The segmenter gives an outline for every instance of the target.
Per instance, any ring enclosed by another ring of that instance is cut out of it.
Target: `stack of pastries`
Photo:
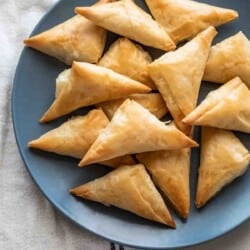
[[[29,142],[29,147],[47,151],[80,159],[79,166],[84,167],[98,162],[114,169],[106,175],[70,190],[73,195],[130,211],[142,217],[162,223],[170,227],[175,227],[175,223],[167,207],[169,203],[181,217],[186,219],[189,215],[190,205],[190,190],[189,185],[191,148],[200,146],[192,138],[194,126],[202,126],[200,167],[195,201],[197,208],[201,207],[226,185],[244,173],[249,166],[250,156],[249,151],[234,134],[231,130],[250,133],[250,43],[242,31],[213,46],[212,42],[217,33],[215,27],[232,21],[238,17],[238,13],[234,10],[214,6],[190,0],[145,0],[152,15],[147,13],[132,0],[101,0],[92,6],[76,8],[74,17],[48,30],[24,40],[27,46],[56,58],[71,66],[57,76],[55,100],[41,118],[40,122],[49,122],[80,108],[90,106],[94,108],[85,115],[73,117],[60,126]],[[223,84],[213,91],[197,106],[200,87],[202,80]],[[120,36],[103,55],[108,30]],[[161,56],[154,61],[142,45],[151,47],[161,50]],[[167,121],[161,120],[169,112],[173,120]]]

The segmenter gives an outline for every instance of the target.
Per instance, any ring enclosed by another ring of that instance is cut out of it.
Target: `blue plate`
[[[166,249],[195,245],[220,236],[238,226],[249,218],[250,214],[250,190],[249,186],[250,172],[239,178],[227,187],[201,210],[196,209],[193,202],[197,177],[197,170],[199,163],[199,149],[194,149],[192,153],[191,180],[191,210],[188,221],[183,221],[174,215],[177,226],[176,230],[171,229],[143,219],[127,212],[114,208],[109,208],[96,203],[77,199],[69,194],[68,189],[103,175],[109,171],[107,168],[98,165],[80,169],[77,165],[77,161],[69,158],[43,152],[30,150],[26,147],[28,142],[60,124],[70,116],[65,117],[49,124],[39,124],[38,120],[51,104],[55,94],[55,80],[57,76],[66,66],[54,59],[28,48],[24,49],[17,67],[14,83],[12,99],[13,122],[17,141],[21,155],[28,171],[39,188],[50,202],[63,214],[81,227],[112,241],[135,247]],[[215,43],[241,30],[249,37],[250,33],[249,19],[250,1],[226,0],[209,0],[205,2],[238,10],[240,14],[239,19],[218,29],[219,33],[215,41]],[[59,2],[48,12],[34,29],[33,34],[38,33],[55,25],[74,15],[74,7],[84,4],[89,5],[95,1],[76,0],[72,1],[64,0]],[[211,90],[219,85],[204,83],[201,88],[200,101]],[[250,135],[236,133],[243,143],[250,149]],[[109,34],[108,45],[117,37],[113,34]],[[157,57],[161,52],[150,49],[153,57]],[[196,128],[195,139],[199,141],[201,132]],[[145,9],[145,2],[137,1]],[[79,113],[86,113],[88,109],[81,109]]]

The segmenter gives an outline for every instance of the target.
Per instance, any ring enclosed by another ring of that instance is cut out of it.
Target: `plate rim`
[[[229,233],[235,230],[250,219],[250,213],[245,219],[241,220],[232,227],[227,229],[223,231],[217,235],[211,236],[204,240],[197,240],[187,244],[183,243],[178,245],[176,244],[172,246],[160,247],[148,246],[136,245],[114,239],[112,237],[90,229],[85,225],[81,224],[68,213],[66,209],[56,202],[53,198],[48,196],[31,172],[26,161],[24,152],[19,139],[18,131],[16,121],[16,113],[15,109],[16,103],[15,105],[16,100],[15,95],[16,95],[17,77],[19,74],[21,63],[27,48],[24,46],[18,59],[18,62],[15,69],[14,77],[12,86],[11,101],[11,110],[12,124],[14,132],[15,138],[19,153],[26,169],[35,185],[36,185],[41,193],[52,205],[57,211],[67,219],[72,222],[82,230],[86,230],[89,232],[110,242],[129,247],[140,249],[156,249],[162,250],[164,249],[169,250],[173,249],[186,248],[194,246],[198,246],[219,238],[224,236]],[[54,9],[56,9],[59,4],[63,4],[64,0],[59,0],[54,3],[40,19],[36,24],[32,30],[30,35],[34,34],[34,32],[37,28],[50,14]]]

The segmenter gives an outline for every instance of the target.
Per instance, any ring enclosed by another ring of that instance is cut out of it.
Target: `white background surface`
[[[0,0],[0,7],[1,11],[0,18],[0,103],[0,211],[0,250],[7,250],[17,249],[34,250],[54,249],[67,250],[84,250],[92,249],[96,250],[109,249],[109,243],[85,231],[80,230],[68,220],[59,215],[57,211],[51,206],[38,190],[32,181],[25,169],[19,155],[13,133],[10,110],[10,103],[11,89],[15,68],[23,45],[22,40],[27,37],[35,25],[46,11],[51,7],[55,0]],[[223,237],[208,243],[189,249],[196,250],[250,250],[250,225],[249,221],[233,232]]]

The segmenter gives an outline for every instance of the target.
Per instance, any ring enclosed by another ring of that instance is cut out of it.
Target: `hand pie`
[[[200,105],[193,111],[183,119],[183,122],[188,124],[195,125],[208,126],[231,130],[235,130],[247,133],[250,133],[250,91],[247,87],[241,80],[238,76],[216,90],[210,92]]]
[[[203,78],[203,80],[213,82],[220,83],[224,83],[228,81],[237,76],[239,76],[246,84],[250,89],[250,42],[246,36],[241,32],[237,33],[237,34],[226,39],[212,47],[208,60]]]
[[[108,160],[119,156],[150,151],[167,150],[172,150],[197,146],[197,143],[195,142],[178,130],[173,126],[168,126],[159,120],[146,109],[136,102],[128,99],[119,107],[108,126],[103,130],[89,150],[80,163],[79,166],[83,166],[97,162]]]
[[[149,65],[149,73],[163,97],[169,110],[173,117],[178,128],[182,130],[185,133],[189,135],[191,128],[182,123],[182,119],[194,109],[196,105],[198,97],[201,81],[209,53],[211,43],[217,31],[211,26],[199,34],[193,39],[175,51],[167,53]]]
[[[69,192],[82,198],[102,203],[107,206],[111,205],[129,211],[147,219],[162,223],[171,227],[175,228],[175,224],[162,198],[152,182],[143,165],[139,164],[138,165],[128,166],[123,166],[111,172],[105,176],[89,182],[73,189]]]
[[[172,204],[180,216],[184,218],[187,218],[189,214],[190,204],[189,176],[190,168],[190,149],[181,149],[183,150],[162,151],[154,152],[150,152],[139,154],[135,157],[139,160],[139,162],[143,163],[152,176],[153,181]]]
[[[152,61],[151,57],[148,52],[144,51],[141,46],[134,43],[126,38],[120,38],[111,45],[109,49],[100,60],[98,63],[98,65],[109,68],[116,72],[127,76],[131,78],[147,85],[151,88],[155,89],[155,85],[149,76],[148,69],[147,67]]]
[[[222,8],[198,2],[199,1],[183,0],[145,0],[151,12],[154,17],[166,30],[172,39],[177,43],[185,40],[189,40],[203,30],[210,26],[217,26],[221,25],[238,18],[238,13],[234,10]]]
[[[216,194],[225,186],[244,173],[247,169],[249,165],[250,157],[248,150],[244,146],[240,141],[232,132],[214,128],[202,127],[202,144],[200,164],[199,173],[198,184],[195,203],[198,208],[203,206]]]
[[[163,27],[154,20],[153,20],[151,16],[135,4],[133,0],[121,0],[110,3],[88,7],[77,7],[76,10],[77,13],[82,15],[90,20],[99,26],[118,34],[122,36],[127,37],[140,43],[148,46],[160,49],[167,51],[175,49],[175,45]]]
[[[116,111],[124,101],[128,98],[137,102],[141,105],[147,109],[159,119],[160,119],[165,115],[166,115],[168,111],[164,101],[159,93],[151,93],[147,94],[135,94],[128,97],[102,103],[95,105],[99,108],[102,108],[105,113],[108,117],[111,120],[113,116]]]
[[[102,110],[91,110],[87,115],[74,117],[66,122],[60,126],[46,133],[39,138],[35,140],[29,142],[29,147],[51,152],[62,155],[70,156],[75,158],[80,159],[84,156],[96,139],[100,133],[109,123],[108,119]],[[124,157],[120,157],[107,162],[103,162],[102,165],[107,165],[113,167],[118,166],[124,164],[132,164],[135,162],[131,156],[126,156]]]
[[[150,92],[151,89],[145,85],[138,82],[104,67],[98,66],[92,64],[80,62],[74,62],[70,71],[64,72],[63,82],[69,81],[62,89],[60,93],[48,110],[43,116],[40,121],[42,122],[46,122],[50,121],[75,110],[78,108],[88,106],[109,100],[116,99],[136,93],[143,93]]]
[[[74,60],[79,61],[83,61],[91,63],[96,63],[102,55],[106,40],[106,31],[102,28],[97,26],[93,23],[80,15],[77,15],[64,22],[48,30],[24,40],[24,43],[28,46],[39,51],[54,57],[63,62],[69,65],[71,65]]]

